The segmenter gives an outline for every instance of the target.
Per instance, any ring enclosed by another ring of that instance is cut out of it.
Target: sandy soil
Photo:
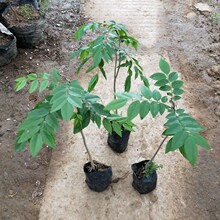
[[[220,62],[219,40],[220,21],[214,25],[210,20],[210,13],[197,10],[194,6],[198,1],[192,0],[156,1],[104,1],[98,0],[80,1],[85,4],[84,14],[92,20],[101,21],[113,19],[126,25],[132,35],[138,38],[141,44],[140,51],[137,55],[145,69],[147,75],[156,71],[160,54],[169,59],[174,69],[179,70],[184,81],[186,94],[184,100],[180,105],[185,105],[188,111],[196,117],[207,129],[204,134],[212,145],[212,150],[208,152],[204,150],[200,151],[197,167],[193,168],[176,152],[166,156],[162,150],[155,161],[163,164],[164,168],[158,172],[159,177],[157,189],[148,195],[139,195],[131,186],[130,165],[145,158],[149,158],[152,154],[162,138],[160,134],[163,129],[161,123],[162,117],[139,122],[135,132],[131,136],[128,149],[125,153],[119,155],[112,152],[106,144],[107,134],[102,128],[100,132],[91,124],[85,131],[89,146],[95,159],[112,166],[114,178],[120,177],[129,172],[126,178],[114,184],[102,193],[96,193],[89,190],[84,181],[85,179],[82,168],[87,159],[80,135],[72,136],[72,124],[64,125],[58,139],[59,148],[53,152],[49,170],[47,170],[50,157],[50,153],[46,149],[36,159],[32,159],[27,150],[17,155],[12,148],[15,137],[14,133],[20,121],[24,118],[26,113],[40,97],[30,96],[26,91],[15,94],[12,89],[15,78],[33,71],[47,70],[54,66],[58,68],[69,77],[74,77],[75,62],[68,63],[67,59],[69,54],[77,47],[77,43],[73,41],[72,34],[77,26],[85,20],[84,16],[77,12],[81,11],[79,1],[72,1],[52,0],[48,13],[48,23],[43,44],[32,50],[20,50],[17,59],[7,66],[0,68],[0,106],[2,111],[0,123],[0,145],[2,149],[0,164],[1,170],[0,179],[0,207],[0,219],[77,219],[127,219],[150,219],[155,220],[194,219],[215,220],[220,219],[220,194],[219,190],[220,182],[219,174],[220,160],[219,118],[220,110],[219,68]],[[108,91],[112,88],[105,80],[101,80],[95,92],[103,96],[103,103],[111,99]],[[79,75],[80,83],[85,86],[92,75]],[[141,83],[136,81],[134,87],[138,87]],[[111,76],[112,67],[108,66],[108,70]],[[45,180],[48,172],[48,176],[45,190]],[[218,2],[216,10],[220,7]]]

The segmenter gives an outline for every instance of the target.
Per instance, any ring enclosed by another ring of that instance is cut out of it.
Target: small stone
[[[38,187],[42,184],[41,183],[38,179],[35,183],[35,186]]]
[[[32,198],[35,199],[33,198],[39,197],[43,195],[43,192],[41,191],[34,191],[32,194]]]
[[[150,200],[153,204],[154,203],[158,200],[157,194],[156,196],[153,192],[151,195],[150,193]]]
[[[187,14],[186,17],[187,19],[191,20],[195,20],[196,16],[197,17],[196,13],[192,12],[191,12]]]
[[[212,8],[206,3],[197,3],[196,5],[195,3],[195,8],[198,10],[202,12],[212,12]]]
[[[212,66],[211,70],[215,73],[220,75],[220,65],[214,65],[216,66]]]
[[[9,195],[13,195],[14,193],[14,191],[13,190],[9,190]]]
[[[210,67],[208,70],[207,68],[207,72],[209,76],[214,76],[215,74],[211,69]]]

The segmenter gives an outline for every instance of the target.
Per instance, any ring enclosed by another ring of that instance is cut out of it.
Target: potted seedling
[[[38,44],[41,40],[43,36],[43,32],[45,24],[45,17],[41,11],[37,10],[33,5],[32,3],[26,3],[28,4],[20,3],[22,4],[16,3],[10,3],[10,1],[9,0],[9,5],[5,10],[2,15],[2,23],[16,36],[18,44],[19,47],[26,48],[32,48]]]
[[[44,145],[54,149],[56,147],[55,142],[55,135],[56,131],[59,131],[59,120],[69,121],[73,121],[73,133],[81,133],[84,145],[89,157],[89,162],[84,165],[84,171],[86,175],[86,182],[92,190],[100,192],[107,188],[111,181],[112,175],[112,171],[111,167],[98,162],[93,159],[89,150],[83,130],[85,128],[89,125],[90,121],[93,121],[99,128],[103,122],[103,126],[109,128],[110,121],[119,127],[126,123],[129,128],[129,122],[127,122],[125,118],[115,115],[112,117],[108,111],[103,110],[104,106],[97,102],[101,99],[97,96],[93,95],[86,91],[79,85],[77,80],[69,80],[55,69],[53,69],[52,74],[44,73],[38,76],[37,74],[32,73],[26,76],[16,79],[16,92],[22,89],[27,85],[29,85],[29,93],[37,92],[41,93],[46,90],[48,95],[45,96],[28,114],[26,119],[21,124],[18,129],[15,146],[16,151],[23,150],[28,143],[29,145],[30,152],[33,157],[37,156],[37,155]],[[63,82],[63,77],[65,81]]]
[[[171,70],[169,63],[165,59],[161,58],[159,64],[160,72],[154,73],[150,78],[156,81],[154,86],[159,87],[159,90],[153,90],[143,85],[140,94],[128,93],[124,93],[116,94],[118,102],[122,103],[120,107],[116,106],[114,101],[110,102],[104,109],[108,111],[118,109],[125,105],[128,101],[132,101],[127,112],[127,117],[131,119],[139,115],[142,120],[147,116],[149,112],[155,117],[159,114],[163,114],[166,113],[166,117],[165,130],[162,134],[164,138],[152,158],[132,165],[133,175],[133,187],[141,193],[147,193],[151,191],[156,187],[157,177],[156,170],[162,167],[155,163],[154,160],[157,154],[162,147],[164,143],[168,140],[165,151],[166,153],[177,150],[189,161],[193,167],[196,163],[198,152],[197,145],[209,150],[210,147],[206,139],[198,133],[204,130],[204,127],[198,124],[194,118],[185,112],[185,110],[177,107],[176,101],[179,100],[184,92],[182,88],[184,82],[180,80],[177,72]]]
[[[9,63],[16,57],[17,53],[16,38],[5,26],[0,23],[0,66],[1,66],[5,65]]]
[[[86,72],[90,72],[96,69],[100,70],[99,71],[106,80],[109,76],[105,70],[105,65],[110,62],[114,65],[113,77],[113,81],[112,86],[113,90],[112,97],[116,99],[115,93],[118,91],[117,87],[117,83],[118,77],[121,73],[121,69],[125,68],[127,73],[124,84],[124,91],[129,92],[132,84],[132,77],[136,78],[140,77],[146,86],[148,86],[148,82],[143,73],[143,69],[136,58],[132,55],[132,50],[137,50],[138,46],[138,41],[133,37],[129,35],[127,30],[124,25],[118,24],[114,21],[110,21],[107,23],[99,23],[95,22],[82,25],[75,33],[75,39],[80,40],[89,32],[96,33],[92,35],[95,37],[86,45],[80,48],[71,55],[70,60],[78,56],[80,60],[80,64],[77,69],[78,74],[80,72],[82,67],[89,63]],[[120,132],[112,132],[108,137],[108,143],[111,148],[116,152],[121,153],[125,150],[127,146],[130,133],[130,130],[122,126]],[[98,82],[99,78],[99,73],[97,73],[90,79],[90,86],[91,90],[95,87]],[[117,115],[117,110],[115,112]]]

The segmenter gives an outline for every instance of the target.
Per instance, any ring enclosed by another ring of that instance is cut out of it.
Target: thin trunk
[[[90,163],[91,163],[92,169],[93,170],[95,170],[95,165],[89,150],[87,145],[83,131],[82,130],[80,131],[83,141],[84,145],[88,154]]]
[[[116,98],[116,94],[115,96],[116,91],[116,87],[117,77],[117,64],[118,56],[116,53],[115,60],[114,77],[113,87],[114,97],[114,101]],[[118,114],[118,110],[116,108],[115,113]]]
[[[158,153],[161,148],[168,137],[167,135],[162,141],[158,148],[153,156],[150,161],[149,160],[145,166],[145,170],[147,168],[149,164],[151,164]]]

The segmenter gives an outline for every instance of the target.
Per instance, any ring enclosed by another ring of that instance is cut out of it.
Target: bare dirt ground
[[[84,14],[92,20],[106,20],[113,19],[125,24],[132,34],[140,40],[140,53],[137,55],[145,68],[146,74],[150,74],[156,70],[160,54],[166,56],[171,62],[174,69],[179,70],[185,83],[185,98],[183,103],[187,108],[207,129],[204,133],[212,146],[211,152],[200,150],[198,162],[196,168],[191,168],[185,160],[180,157],[178,153],[166,155],[161,151],[156,161],[164,165],[163,170],[159,171],[158,187],[153,193],[141,196],[131,188],[131,175],[110,187],[104,193],[96,193],[89,190],[84,182],[82,167],[87,159],[80,136],[71,137],[71,125],[63,126],[63,132],[58,136],[59,147],[53,154],[49,169],[50,153],[46,148],[36,159],[32,159],[27,151],[18,154],[13,151],[16,127],[39,97],[28,95],[27,90],[16,94],[13,92],[14,78],[30,72],[49,70],[54,65],[70,77],[75,77],[73,71],[75,63],[68,64],[67,57],[78,45],[72,40],[72,34],[77,26],[86,19],[80,12],[79,1],[52,1],[48,13],[48,22],[44,42],[38,48],[31,50],[19,50],[19,54],[15,61],[4,67],[0,68],[0,105],[1,109],[0,132],[0,145],[1,149],[0,164],[1,169],[0,178],[0,219],[118,219],[159,219],[193,219],[215,220],[220,219],[220,194],[219,190],[220,182],[219,174],[220,170],[220,141],[219,137],[220,97],[219,79],[220,75],[220,48],[219,44],[220,22],[212,23],[210,19],[210,12],[201,11],[195,8],[196,0],[154,1],[121,1],[121,5],[116,1],[85,1]],[[106,141],[107,134],[102,130],[98,131],[93,127],[89,127],[85,132],[94,157],[101,162],[112,165],[115,178],[119,177],[130,171],[130,164],[151,156],[161,139],[159,135],[162,129],[160,118],[153,120],[149,119],[139,124],[135,132],[131,137],[127,151],[121,155],[114,154],[107,146]],[[106,88],[106,81],[102,80],[98,86],[96,92],[102,95],[103,101],[107,102],[110,98]],[[88,80],[89,76],[80,75],[80,81],[84,86]],[[47,172],[48,176],[45,192],[44,190]],[[216,9],[219,13],[219,2]]]

